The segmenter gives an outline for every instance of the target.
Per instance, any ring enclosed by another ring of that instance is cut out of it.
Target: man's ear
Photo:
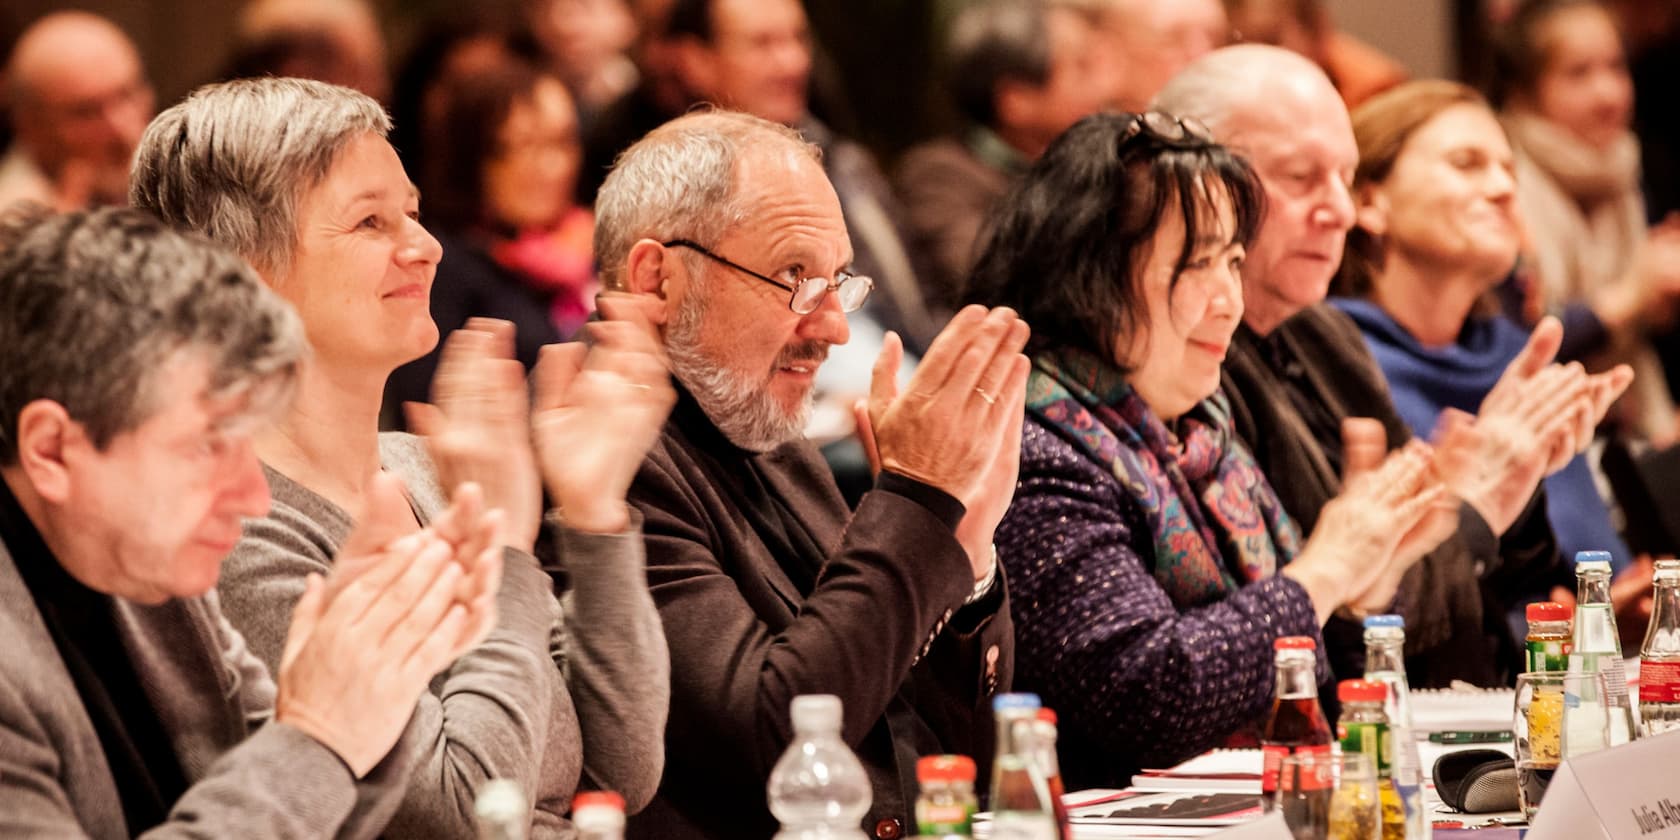
[[[78,439],[85,440],[85,433],[60,404],[49,399],[38,399],[25,406],[19,414],[17,425],[18,465],[28,478],[37,495],[49,502],[62,505],[70,495],[70,479],[65,452]]]
[[[625,267],[625,283],[626,291],[639,294],[651,294],[662,299],[668,297],[669,276],[677,260],[668,257],[666,249],[653,239],[641,239],[633,245],[627,257]]]
[[[1353,197],[1355,204],[1355,225],[1373,236],[1378,237],[1385,236],[1389,212],[1389,200],[1384,192],[1368,184],[1358,188]]]

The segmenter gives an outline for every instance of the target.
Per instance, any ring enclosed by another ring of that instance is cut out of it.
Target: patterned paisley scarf
[[[1155,551],[1154,577],[1180,610],[1216,602],[1240,585],[1269,576],[1298,553],[1301,539],[1295,526],[1249,452],[1232,436],[1228,403],[1220,391],[1181,417],[1175,436],[1132,389],[1120,371],[1089,353],[1066,348],[1035,355],[1027,391],[1027,410],[1072,441],[1097,463],[1105,465],[1142,509],[1153,535]]]

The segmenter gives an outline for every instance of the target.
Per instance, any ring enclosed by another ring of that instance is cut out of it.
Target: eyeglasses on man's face
[[[794,313],[804,315],[816,311],[829,292],[835,292],[842,311],[849,313],[859,309],[873,289],[873,280],[868,277],[839,271],[833,280],[816,276],[796,278],[789,282],[784,282],[754,271],[725,258],[690,240],[676,239],[661,243],[665,247],[683,247],[694,251],[715,262],[791,293],[788,305]]]

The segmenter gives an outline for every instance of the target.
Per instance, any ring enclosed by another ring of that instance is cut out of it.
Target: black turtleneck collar
[[[58,561],[6,482],[0,479],[0,536],[33,600],[69,674],[98,737],[121,801],[128,830],[135,836],[165,821],[171,805],[186,791],[186,785],[177,755],[129,660],[115,623],[112,596],[93,590],[72,577]]]

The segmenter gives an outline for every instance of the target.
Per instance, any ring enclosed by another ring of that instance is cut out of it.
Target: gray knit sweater
[[[643,543],[638,522],[626,534],[602,536],[557,529],[558,560],[570,578],[570,590],[557,601],[549,577],[530,554],[508,550],[498,603],[498,625],[487,640],[437,677],[416,711],[424,754],[387,836],[407,838],[473,838],[472,804],[478,788],[490,778],[514,779],[534,800],[533,838],[571,838],[575,832],[564,816],[583,773],[591,786],[619,791],[632,812],[652,799],[663,765],[663,733],[669,697],[669,664],[664,635],[645,580]],[[243,539],[224,563],[219,590],[225,614],[272,670],[277,668],[291,614],[310,572],[324,573],[353,524],[345,510],[265,465],[273,501],[268,517],[246,521]],[[380,435],[382,466],[402,479],[417,517],[424,525],[447,506],[422,439],[402,434]]]

